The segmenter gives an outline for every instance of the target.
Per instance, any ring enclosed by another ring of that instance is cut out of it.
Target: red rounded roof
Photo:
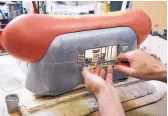
[[[3,41],[3,45],[6,51],[14,57],[20,60],[27,62],[33,62],[31,63],[37,62],[44,56],[48,48],[55,37],[59,35],[71,32],[84,31],[82,30],[100,29],[114,27],[130,27],[136,32],[138,40],[138,45],[142,43],[151,31],[151,21],[150,19],[143,11],[139,10],[127,10],[127,11],[117,16],[113,16],[109,15],[105,16],[94,16],[75,18],[64,18],[66,19],[55,18],[51,16],[47,15],[37,14],[31,14],[23,15],[13,20],[8,24],[4,30],[2,37]]]

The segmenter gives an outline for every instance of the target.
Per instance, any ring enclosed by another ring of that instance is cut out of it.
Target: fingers
[[[122,53],[117,57],[116,61],[117,63],[123,61],[129,61],[130,60],[129,57],[129,52],[125,53]]]
[[[120,65],[116,65],[114,68],[114,70],[128,75],[131,76],[133,76],[133,73],[134,69],[132,68],[126,67],[128,66]]]
[[[100,72],[100,77],[104,79],[105,81],[105,70],[102,68]]]
[[[96,67],[94,73],[94,74],[99,75],[101,69],[99,65],[97,66]]]
[[[84,67],[82,73],[82,74],[84,78],[84,83],[89,83],[95,80],[94,75],[94,74],[90,72],[90,70],[86,67]]]
[[[103,79],[105,80],[105,73],[106,73],[104,69],[102,68],[100,67],[102,66],[98,66],[94,69],[90,69],[90,72],[99,76]],[[112,83],[112,75],[113,71],[112,70],[112,66],[109,67],[107,73],[108,71],[108,75],[106,76],[110,77],[109,80],[110,78],[109,82]],[[87,69],[87,71],[88,71],[88,70]],[[84,70],[84,72],[85,72],[85,71]],[[107,78],[107,80],[108,80],[108,79]]]
[[[89,68],[85,67],[84,67],[82,72],[83,78],[84,76],[85,81],[89,81],[90,80],[95,79],[96,75],[98,78],[99,76],[91,72],[96,72],[96,74],[99,70],[100,69],[95,69],[98,71],[94,71],[94,69],[90,69],[89,71]]]
[[[91,68],[90,71],[92,73],[94,73],[94,69]]]
[[[106,78],[106,82],[111,83],[109,84],[113,85],[113,71],[112,66],[108,66]]]

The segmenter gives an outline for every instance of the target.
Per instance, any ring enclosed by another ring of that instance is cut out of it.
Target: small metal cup
[[[19,98],[17,94],[10,94],[5,97],[5,98],[7,109],[9,114],[12,114],[18,112],[19,100]]]

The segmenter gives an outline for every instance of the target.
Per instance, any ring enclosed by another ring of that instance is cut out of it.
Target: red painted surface
[[[3,30],[1,28],[0,30],[0,51],[4,51],[4,49],[2,45],[2,34]]]
[[[23,15],[13,20],[8,24],[4,30],[3,35],[3,44],[5,48],[6,51],[14,57],[20,60],[28,62],[38,62],[45,54],[48,48],[55,37],[59,35],[71,32],[81,31],[85,30],[98,29],[114,27],[130,27],[136,32],[138,39],[138,45],[142,43],[151,31],[151,21],[149,17],[142,11],[138,10],[129,10],[124,13],[120,15],[116,16],[111,16],[89,17],[83,17],[76,19],[74,18],[58,19],[48,15],[31,14]]]

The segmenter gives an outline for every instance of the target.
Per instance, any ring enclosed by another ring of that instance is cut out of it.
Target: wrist
[[[109,97],[111,92],[110,92],[108,87],[105,85],[103,85],[99,90],[99,92],[95,94],[95,96],[97,100],[97,101],[108,98]]]
[[[98,93],[96,97],[97,101],[99,107],[100,115],[105,116],[125,116],[124,113],[124,111],[122,107],[119,95],[117,89],[112,86],[108,86],[108,85],[103,88],[101,88],[99,95]]]
[[[163,65],[162,63],[160,74],[160,76],[159,80],[165,82],[167,82],[167,65]]]
[[[119,94],[117,89],[111,86],[110,87],[108,86],[104,86],[104,87],[100,89],[99,94],[98,94],[95,96],[97,100],[97,102],[113,101],[114,99],[114,95],[116,99],[116,97],[119,98]]]

